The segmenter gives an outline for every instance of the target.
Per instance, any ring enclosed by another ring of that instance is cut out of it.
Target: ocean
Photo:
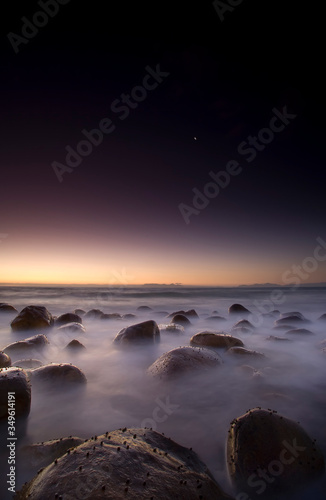
[[[107,287],[79,286],[0,286],[0,301],[13,305],[18,311],[29,305],[43,305],[55,316],[78,309],[99,309],[105,313],[136,314],[135,318],[107,320],[84,318],[85,333],[59,333],[55,327],[45,332],[50,343],[47,349],[36,356],[42,363],[63,362],[73,363],[81,369],[87,378],[86,391],[45,391],[32,390],[32,403],[25,433],[17,444],[17,456],[20,446],[71,435],[86,438],[124,427],[150,427],[170,437],[181,445],[192,448],[206,464],[223,490],[237,498],[228,478],[225,456],[225,445],[230,422],[250,409],[258,406],[275,410],[284,416],[298,421],[310,436],[315,439],[326,457],[326,353],[318,346],[326,337],[326,322],[319,319],[326,311],[326,291],[324,287],[224,287],[112,285]],[[189,345],[190,338],[196,333],[205,330],[232,333],[243,341],[245,347],[265,354],[266,358],[258,359],[233,356],[219,350],[223,363],[218,369],[203,373],[195,373],[169,383],[154,381],[145,371],[163,353],[176,347]],[[200,318],[189,318],[192,324],[181,333],[162,332],[160,342],[149,346],[136,346],[131,349],[118,349],[112,342],[116,334],[126,326],[153,318],[160,326],[172,321],[167,316],[175,311],[194,309]],[[275,322],[283,313],[299,312],[308,320],[303,327],[311,331],[312,335],[288,335],[289,342],[267,341],[268,336],[287,336],[283,330],[274,330]],[[10,343],[40,332],[13,332],[9,326],[14,315],[0,314],[0,350]],[[288,499],[325,499],[326,484],[322,481]],[[233,303],[240,303],[252,312],[247,318],[229,316],[228,309]],[[255,327],[249,332],[230,332],[237,320],[246,318]],[[63,348],[76,337],[86,348],[84,353],[70,353]],[[28,465],[21,462],[17,477],[17,488],[30,479]],[[137,310],[141,306],[148,306],[148,310]],[[242,369],[242,365],[250,365],[252,369]]]

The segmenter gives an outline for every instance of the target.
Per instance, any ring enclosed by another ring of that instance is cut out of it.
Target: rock
[[[86,313],[87,312],[82,309],[75,309],[74,312],[74,314],[77,314],[79,316],[84,316]]]
[[[292,340],[284,337],[274,336],[272,335],[266,338],[268,339],[265,340],[276,341],[290,341]]]
[[[176,334],[184,333],[185,330],[183,326],[178,324],[160,324],[158,325],[161,333],[163,332],[168,333],[178,333]]]
[[[186,311],[182,310],[176,311],[168,315],[168,318],[172,318],[176,315],[183,315],[187,317],[199,318],[198,314],[197,313],[194,309],[193,309]]]
[[[18,312],[16,308],[11,305],[7,303],[0,303],[0,313],[16,313]]]
[[[11,323],[11,328],[16,331],[35,329],[40,329],[52,327],[54,322],[53,316],[51,314],[45,307],[41,306],[33,306],[33,305],[24,308],[13,320]]]
[[[43,366],[43,364],[40,360],[32,358],[28,359],[23,359],[15,361],[15,366],[18,367],[25,369],[30,369],[37,368],[41,366]]]
[[[21,458],[28,464],[30,468],[38,469],[47,466],[56,459],[60,458],[62,456],[69,450],[82,444],[86,441],[78,437],[73,437],[69,437],[27,445],[21,448],[20,451]]]
[[[232,482],[238,491],[246,493],[253,499],[260,499],[263,492],[263,498],[275,499],[284,493],[306,484],[321,476],[324,472],[324,459],[315,442],[307,434],[299,424],[270,410],[256,408],[233,420],[229,430],[227,444],[227,462],[229,474]]]
[[[77,367],[71,364],[65,363],[60,364],[56,363],[51,363],[38,368],[34,369],[29,372],[31,377],[32,384],[45,384],[49,386],[49,387],[58,386],[59,388],[63,388],[71,385],[80,384],[86,384],[87,380],[83,372]]]
[[[173,349],[165,353],[156,360],[148,369],[148,374],[160,378],[168,378],[180,375],[191,371],[216,367],[222,363],[220,356],[215,352],[210,349],[188,346]]]
[[[59,498],[76,499],[82,494],[83,500],[115,499],[120,500],[127,498],[131,500],[170,499],[198,500],[198,498],[220,500],[233,500],[223,492],[204,463],[199,458],[196,453],[153,430],[134,428],[128,429],[124,428],[90,439],[45,468],[16,494],[16,500],[39,500]]]
[[[92,309],[86,313],[84,317],[87,318],[95,319],[99,319],[103,314],[103,311],[102,311],[98,309]]]
[[[82,317],[74,313],[66,313],[61,315],[55,320],[55,325],[59,325],[59,326],[68,324],[73,323],[77,323],[82,324]]]
[[[15,393],[13,402],[14,400],[15,418],[23,417],[27,417],[30,411],[31,399],[31,386],[26,373],[22,368],[15,367],[6,368],[0,369],[0,419],[8,419],[8,402],[9,398],[8,393],[11,392]]]
[[[326,313],[324,314],[322,314],[318,319],[318,320],[325,321],[326,319]]]
[[[271,329],[275,330],[279,330],[282,331],[289,330],[293,328],[293,324],[292,326],[288,324],[282,324],[280,325],[275,326]]]
[[[190,320],[184,315],[180,314],[177,314],[173,316],[171,320],[171,323],[183,325],[181,326],[190,326],[191,324]]]
[[[152,311],[152,308],[148,306],[139,306],[138,308],[137,306],[137,311],[144,312]]]
[[[0,351],[0,368],[6,368],[11,366],[11,360],[10,356],[2,351]]]
[[[239,339],[223,332],[214,332],[204,331],[196,334],[191,338],[190,343],[192,345],[217,348],[227,348],[235,346],[239,346],[243,347],[243,342]]]
[[[252,330],[255,329],[255,328],[250,321],[244,319],[239,321],[232,327],[232,330],[238,328],[244,328]]]
[[[131,313],[126,313],[128,314],[124,314],[122,317],[122,319],[135,319],[137,316],[136,315]]]
[[[230,315],[231,314],[246,314],[244,315],[250,314],[250,312],[247,308],[240,304],[234,304],[230,306],[228,311]]]
[[[17,341],[6,346],[3,350],[6,354],[13,355],[22,354],[28,353],[32,351],[40,351],[44,349],[49,343],[49,342],[46,336],[42,334],[37,335],[33,336],[20,341]]]
[[[276,326],[290,325],[300,323],[306,323],[309,321],[301,319],[301,317],[294,315],[283,318],[281,318],[275,321],[274,324]]]
[[[226,351],[229,354],[243,356],[249,356],[263,358],[267,357],[263,354],[263,353],[243,348],[245,347],[232,347]]]
[[[69,333],[69,332],[76,333],[85,333],[86,330],[84,326],[81,324],[77,322],[72,322],[74,323],[68,323],[61,326],[57,329],[58,332],[63,331]]]
[[[286,335],[292,335],[305,336],[309,336],[314,335],[314,333],[307,329],[301,328],[296,328],[298,329],[293,329],[286,331]]]
[[[77,340],[75,339],[74,339],[70,342],[69,342],[65,348],[65,349],[70,350],[77,351],[81,351],[86,349],[84,345]]]
[[[299,318],[304,321],[307,319],[299,312],[296,311],[292,312],[283,313],[280,315],[280,319],[287,318],[294,316]]]
[[[147,342],[160,342],[160,331],[158,326],[156,322],[152,320],[139,323],[122,329],[116,336],[113,341],[117,344],[131,344]]]
[[[206,320],[211,321],[226,321],[226,318],[223,317],[218,315],[211,315],[206,318]]]
[[[100,317],[101,320],[118,320],[122,319],[122,317],[121,315],[117,313],[113,313],[105,314],[103,313]]]

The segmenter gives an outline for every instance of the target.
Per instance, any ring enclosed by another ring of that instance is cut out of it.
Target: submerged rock
[[[148,373],[154,377],[163,378],[168,378],[177,376],[187,372],[202,369],[216,367],[222,363],[220,356],[215,352],[210,349],[190,346],[186,346],[173,349],[165,353],[156,360],[148,369]]]
[[[86,313],[84,317],[87,318],[94,319],[98,319],[104,314],[103,311],[102,311],[98,309],[92,309]]]
[[[32,306],[25,307],[11,323],[11,328],[16,331],[35,329],[39,329],[48,328],[53,326],[54,320],[52,315],[45,307],[41,306]]]
[[[232,330],[239,328],[244,328],[252,330],[256,328],[254,326],[250,321],[243,319],[239,321],[232,327]]]
[[[77,498],[82,493],[83,500],[113,499],[120,500],[127,498],[131,500],[148,499],[171,499],[198,500],[198,498],[220,500],[233,500],[223,492],[204,463],[199,458],[196,453],[155,431],[136,428],[128,429],[124,428],[90,439],[42,470],[16,494],[16,500],[41,500],[53,498]]]
[[[103,313],[100,317],[101,320],[118,320],[122,319],[122,316],[118,313],[111,313],[105,314]]]
[[[255,408],[232,421],[228,434],[227,447],[227,462],[229,474],[232,482],[238,491],[246,493],[253,499],[260,499],[263,493],[263,498],[274,499],[288,491],[310,482],[324,473],[324,459],[314,440],[311,439],[299,424],[270,410]]]
[[[274,325],[277,326],[290,325],[300,323],[308,323],[309,321],[305,319],[303,319],[299,316],[295,315],[292,315],[282,318],[279,319],[274,322]]]
[[[135,314],[131,313],[127,313],[123,315],[122,318],[123,319],[135,319],[137,316]]]
[[[82,343],[75,339],[74,339],[70,342],[69,342],[65,348],[67,350],[78,351],[82,351],[86,349],[84,345]]]
[[[16,313],[18,312],[16,308],[11,305],[7,303],[0,303],[0,313]]]
[[[32,369],[37,368],[41,366],[43,366],[43,364],[40,360],[32,358],[28,359],[22,359],[15,361],[15,366],[25,369]]]
[[[177,314],[173,316],[171,320],[171,324],[173,323],[175,324],[179,324],[186,327],[186,326],[190,326],[191,324],[190,320],[184,315],[182,314]]]
[[[33,336],[20,341],[17,341],[8,345],[3,350],[5,353],[11,355],[24,353],[28,353],[32,351],[39,351],[44,349],[49,343],[49,342],[46,336],[42,334],[37,335]]]
[[[226,321],[226,318],[223,317],[218,315],[211,315],[206,318],[206,320],[211,321]]]
[[[265,354],[261,353],[257,351],[246,349],[243,347],[232,347],[226,351],[228,352],[226,353],[239,356],[250,356],[260,358],[264,358],[266,357]]]
[[[86,313],[87,312],[82,309],[75,309],[74,312],[74,314],[77,314],[79,316],[84,316]]]
[[[198,318],[200,317],[198,316],[197,312],[193,309],[187,311],[181,310],[176,311],[168,315],[168,318],[173,318],[173,316],[178,315],[183,315],[187,317]]]
[[[228,314],[242,314],[246,315],[251,313],[250,312],[247,308],[240,304],[235,303],[237,304],[232,304],[229,308],[228,312],[230,313]]]
[[[286,335],[290,334],[289,335],[305,336],[309,336],[314,335],[314,333],[307,329],[302,328],[298,328],[296,329],[287,330]]]
[[[70,332],[77,333],[85,333],[86,330],[84,326],[80,323],[76,322],[71,322],[73,323],[68,323],[61,326],[56,330],[59,331]]]
[[[128,327],[124,328],[118,333],[114,339],[115,344],[132,344],[146,342],[159,342],[160,338],[160,331],[158,326],[156,322],[152,320],[147,321],[132,325]]]
[[[32,370],[29,372],[31,377],[32,383],[43,384],[49,385],[50,387],[57,386],[61,388],[76,384],[86,384],[87,380],[85,375],[79,368],[74,365],[66,363],[59,364],[57,363],[52,363]]]
[[[137,311],[144,312],[152,311],[152,308],[148,306],[139,306],[138,308],[137,306]]]
[[[31,386],[26,373],[22,368],[15,367],[6,368],[0,369],[0,419],[8,419],[8,410],[12,409],[8,405],[8,401],[14,401],[14,403],[15,417],[27,417],[30,411],[31,399]],[[9,393],[14,393],[14,399],[10,399]]]
[[[235,346],[239,346],[243,347],[243,342],[239,339],[223,332],[214,332],[204,331],[196,334],[192,337],[190,341],[191,345],[204,346],[208,347],[221,348],[229,348]]]
[[[2,351],[0,351],[0,368],[5,368],[11,366],[11,360],[10,356]]]
[[[55,319],[55,325],[60,325],[58,326],[65,325],[71,323],[77,323],[82,324],[82,318],[78,314],[72,313],[66,313],[61,315]]]

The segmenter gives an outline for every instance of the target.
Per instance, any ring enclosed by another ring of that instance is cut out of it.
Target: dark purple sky
[[[31,25],[24,42],[14,35],[24,36],[22,16],[33,22],[35,13],[43,10],[37,2],[17,2],[9,8],[2,27],[1,50],[2,61],[1,98],[0,282],[52,282],[109,283],[113,273],[125,269],[131,283],[172,281],[197,284],[232,284],[272,281],[281,283],[283,273],[313,254],[318,236],[326,239],[325,223],[324,162],[325,104],[322,49],[324,42],[321,14],[291,1],[285,6],[274,1],[254,2],[244,0],[221,20],[212,2],[163,2],[125,2],[118,7],[98,1],[82,4],[72,0],[57,8],[58,12],[34,36]],[[85,137],[81,131],[95,129],[105,117],[114,129],[70,172],[57,176],[52,162],[66,163],[66,145],[75,150]],[[231,160],[239,164],[240,174],[230,178],[229,184],[209,200],[202,198],[202,208],[195,204],[193,188],[203,193],[206,184],[213,181],[208,173],[223,171]],[[318,267],[305,278],[306,282],[326,281],[325,263],[319,262]],[[283,121],[270,120],[283,110],[294,117]],[[246,144],[259,134],[267,143]],[[165,76],[155,78],[152,73],[158,66]],[[283,130],[269,132],[270,123]],[[43,14],[35,22],[47,22]],[[121,94],[136,96],[137,102]]]

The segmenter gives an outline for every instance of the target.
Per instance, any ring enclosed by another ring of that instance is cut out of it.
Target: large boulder
[[[66,313],[61,315],[55,319],[55,325],[61,326],[64,325],[71,323],[78,323],[82,324],[82,319],[80,315],[73,313]]]
[[[36,329],[41,329],[48,328],[53,326],[54,320],[52,315],[45,307],[41,306],[36,306],[32,305],[27,307],[26,307],[15,317],[11,323],[11,328],[16,331]]]
[[[148,369],[148,373],[154,377],[166,379],[197,370],[201,370],[209,368],[214,368],[222,363],[220,356],[215,352],[210,349],[190,346],[186,346],[173,349],[165,353],[156,360]]]
[[[0,369],[0,420],[8,418],[8,409],[15,409],[15,417],[27,417],[30,411],[31,399],[31,387],[26,373],[22,368],[15,367],[6,368]],[[10,399],[8,393],[14,393],[14,398]],[[9,400],[13,406],[8,405]]]
[[[250,312],[247,308],[240,304],[236,303],[237,304],[232,304],[229,308],[228,312],[230,313],[228,314],[239,314],[246,315],[250,314]]]
[[[229,348],[234,346],[238,346],[243,347],[243,342],[239,339],[223,332],[214,332],[204,331],[196,334],[192,337],[190,341],[191,345],[201,346],[205,347],[222,348]]]
[[[160,331],[158,326],[156,322],[152,320],[147,321],[132,325],[128,327],[124,328],[118,333],[114,339],[115,344],[131,344],[147,342],[158,342],[160,339]]]
[[[106,499],[123,500],[127,498],[131,500],[148,499],[170,499],[191,500],[206,499],[223,500],[232,499],[222,491],[205,464],[199,458],[196,453],[155,431],[136,428],[128,429],[124,428],[92,438],[64,455],[42,470],[16,494],[16,500],[42,500],[52,498],[94,500]]]
[[[48,387],[55,387],[64,388],[80,384],[87,384],[87,379],[83,372],[77,367],[71,364],[65,363],[57,364],[59,363],[51,363],[34,369],[29,372],[31,378],[32,384],[44,385]]]
[[[46,336],[42,334],[37,335],[33,336],[20,341],[17,341],[6,346],[3,350],[6,354],[15,355],[28,354],[35,351],[40,351],[44,349],[49,343],[49,342]]]
[[[232,421],[228,434],[227,447],[227,461],[228,469],[231,480],[238,492],[245,493],[252,499],[258,499],[262,498],[275,499],[287,492],[310,482],[323,474],[325,465],[323,456],[316,444],[299,424],[272,411],[259,408],[255,408]]]

